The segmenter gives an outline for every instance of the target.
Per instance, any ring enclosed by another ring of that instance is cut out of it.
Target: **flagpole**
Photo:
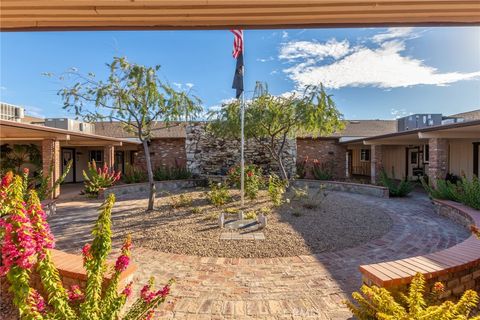
[[[245,173],[244,152],[244,146],[245,142],[244,133],[244,127],[245,105],[245,91],[242,92],[241,101],[241,197],[242,217],[243,219],[244,201],[244,195]],[[243,61],[245,61],[245,37],[242,37],[242,49]],[[245,68],[243,64],[242,68],[243,80],[245,79]]]
[[[245,172],[244,155],[244,125],[244,116],[245,98],[244,93],[243,91],[241,98],[241,202],[242,212],[244,208],[244,183],[245,177],[244,170]]]

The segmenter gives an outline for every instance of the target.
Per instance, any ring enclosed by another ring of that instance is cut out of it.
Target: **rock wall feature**
[[[227,174],[229,168],[240,162],[240,139],[223,138],[219,138],[206,131],[206,125],[201,123],[187,125],[186,132],[186,139],[185,143],[187,163],[187,167],[193,173],[201,176],[212,175],[223,175]],[[246,163],[252,163],[260,166],[267,173],[273,171],[278,173],[278,166],[275,161],[271,161],[270,153],[252,139],[245,140],[245,159]],[[288,175],[294,178],[296,171],[296,139],[288,139],[284,151],[284,165]]]

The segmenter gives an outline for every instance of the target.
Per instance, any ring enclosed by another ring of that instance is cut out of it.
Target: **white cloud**
[[[272,61],[275,59],[273,58],[275,57],[271,56],[267,58],[257,58],[256,60],[263,63],[265,62]]]
[[[372,37],[372,41],[377,43],[381,43],[387,40],[402,38],[407,38],[411,39],[416,37],[418,36],[414,33],[413,28],[409,27],[400,27],[398,28],[390,28],[384,33],[377,34]]]
[[[0,90],[3,91],[8,89],[4,86],[0,86]]]
[[[392,108],[390,112],[393,118],[393,119],[397,119],[410,115],[414,114],[411,112],[407,112],[406,109],[402,108],[403,109],[398,109]]]
[[[282,31],[282,39],[284,39],[288,38],[289,35],[287,31]]]
[[[463,80],[480,79],[480,70],[468,73],[456,72],[439,72],[437,68],[427,65],[421,60],[405,55],[407,37],[414,36],[411,28],[395,28],[383,33],[371,37],[370,46],[364,45],[352,47],[346,40],[339,42],[333,38],[324,43],[302,41],[286,43],[280,50],[279,58],[289,61],[292,65],[283,70],[289,78],[293,80],[298,88],[310,85],[317,85],[321,83],[330,88],[355,87],[370,86],[384,88],[406,87],[420,85],[433,85],[442,86]],[[327,63],[323,61],[325,57],[331,57],[336,60]]]
[[[306,41],[293,41],[287,43],[281,48],[279,58],[282,59],[293,60],[301,58],[314,58],[319,60],[323,60],[324,58],[331,57],[335,59],[338,59],[348,54],[351,50],[349,42],[346,40],[339,42],[335,39],[331,39],[326,42],[322,43]]]
[[[173,85],[179,89],[177,90],[183,90],[187,91],[194,87],[194,84],[192,83],[188,83],[188,82],[184,84],[176,82],[172,82]]]
[[[190,89],[195,86],[194,85],[193,83],[192,83],[185,83],[185,87],[188,87],[186,88]]]

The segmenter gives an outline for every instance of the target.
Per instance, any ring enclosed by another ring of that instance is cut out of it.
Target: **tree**
[[[149,148],[149,142],[152,137],[152,131],[158,121],[164,121],[167,126],[173,121],[184,119],[188,120],[194,117],[201,110],[199,98],[191,97],[189,92],[177,91],[159,79],[157,72],[161,66],[149,67],[128,62],[126,58],[114,57],[112,64],[107,64],[110,74],[106,81],[97,80],[94,74],[82,75],[75,70],[68,71],[67,76],[74,78],[74,84],[59,91],[64,103],[64,109],[75,112],[76,116],[81,116],[86,122],[103,121],[119,121],[127,132],[134,133],[142,143],[144,149],[149,183],[149,197],[148,210],[152,210],[155,198],[155,186]]]
[[[253,139],[268,151],[272,159],[278,164],[281,178],[287,182],[288,177],[283,160],[283,153],[288,138],[294,138],[300,134],[307,134],[311,136],[317,136],[329,134],[344,127],[341,119],[341,115],[337,109],[331,95],[327,94],[322,86],[306,87],[302,94],[292,94],[288,96],[275,96],[266,92],[246,103],[245,112],[245,138]],[[233,138],[240,138],[240,101],[237,100],[223,105],[219,110],[210,114],[211,122],[208,130],[219,136]]]

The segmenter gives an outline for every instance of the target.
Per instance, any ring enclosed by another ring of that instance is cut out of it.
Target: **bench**
[[[59,250],[51,249],[52,260],[59,272],[62,282],[65,287],[69,287],[72,285],[78,285],[83,288],[85,287],[87,278],[86,271],[83,265],[83,257],[79,255],[67,253]],[[130,263],[126,270],[121,275],[119,281],[120,287],[133,280],[133,275],[137,268],[136,264]],[[35,277],[33,286],[37,289],[41,287],[39,278]],[[107,271],[103,279],[107,279],[107,283],[111,279],[112,273]],[[106,262],[113,267],[114,263],[113,261]]]
[[[409,284],[416,273],[422,273],[427,281],[427,289],[431,283],[438,281],[447,282],[447,293],[455,295],[461,295],[465,289],[474,289],[480,287],[480,240],[474,235],[472,235],[464,241],[450,248],[429,254],[391,261],[366,265],[361,265],[359,268],[362,274],[363,282],[367,285],[375,285],[389,289],[395,290],[396,287],[402,287]],[[456,221],[461,223],[466,227],[473,225],[480,226],[480,211],[468,207],[452,201],[436,200],[434,202],[438,213],[449,217]]]

